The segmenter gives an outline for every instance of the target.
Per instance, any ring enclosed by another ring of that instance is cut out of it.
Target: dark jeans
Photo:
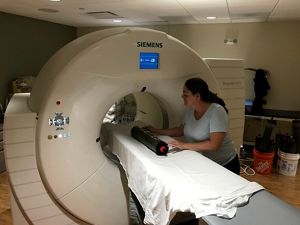
[[[175,224],[178,225],[198,225],[199,223],[199,219],[195,219],[191,220],[181,223]]]
[[[240,164],[238,155],[236,155],[236,157],[230,161],[230,162],[223,166],[224,167],[229,170],[239,175],[240,173]]]

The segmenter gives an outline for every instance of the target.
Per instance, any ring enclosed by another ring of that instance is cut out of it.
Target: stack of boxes
[[[226,102],[226,107],[229,111],[229,133],[234,143],[235,147],[238,153],[243,142],[245,105],[244,106],[245,96],[245,75],[244,68],[242,60],[234,59],[218,60],[220,59],[205,59],[212,71],[216,77],[216,80],[220,88],[220,93],[216,93]]]

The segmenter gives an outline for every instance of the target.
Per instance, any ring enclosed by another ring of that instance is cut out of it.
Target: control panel
[[[54,126],[56,131],[54,135],[50,134],[48,135],[48,139],[50,140],[54,138],[54,139],[61,138],[67,138],[71,136],[70,132],[67,132],[65,128],[65,125],[68,125],[70,122],[70,120],[68,116],[64,116],[63,113],[64,112],[55,112],[55,114],[53,118],[49,118],[48,121],[49,126]]]
[[[64,125],[69,124],[69,117],[64,117],[62,112],[55,112],[55,117],[53,118],[49,118],[48,122],[50,126],[54,125],[56,128],[56,130],[64,130]]]

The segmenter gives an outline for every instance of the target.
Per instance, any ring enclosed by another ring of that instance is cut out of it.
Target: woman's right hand
[[[158,131],[158,129],[153,127],[153,126],[150,125],[148,126],[143,127],[143,129],[149,130],[151,133],[157,133]]]

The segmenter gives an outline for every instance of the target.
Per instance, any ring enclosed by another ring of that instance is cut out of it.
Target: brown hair
[[[190,78],[192,79],[188,79],[185,83],[185,87],[192,92],[193,96],[194,95],[198,93],[200,94],[202,100],[206,102],[212,103],[216,103],[222,106],[228,114],[228,109],[226,108],[225,103],[223,99],[217,96],[217,94],[213,93],[210,91],[206,82],[200,78]]]

